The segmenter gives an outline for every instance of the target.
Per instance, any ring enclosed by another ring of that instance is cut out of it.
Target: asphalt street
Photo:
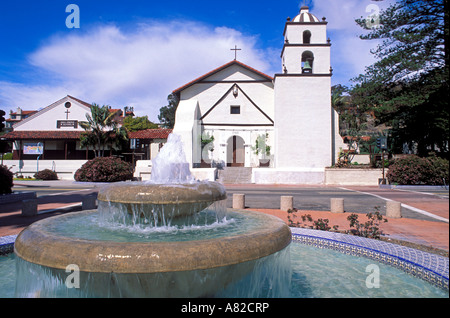
[[[340,187],[303,187],[295,188],[291,187],[283,188],[255,188],[232,186],[227,188],[228,199],[227,200],[227,206],[232,207],[233,194],[245,194],[245,199],[246,207],[258,209],[280,209],[280,196],[293,196],[294,204],[294,208],[301,210],[330,211],[330,202],[332,198],[343,198],[345,212],[366,214],[370,212],[380,211],[384,216],[386,213],[386,198]],[[406,207],[402,207],[402,213],[403,217],[424,220],[435,221],[437,220]],[[426,192],[430,195],[436,195],[444,199],[448,199],[448,190],[434,190],[435,194],[431,193],[429,189],[425,189],[422,193]],[[391,190],[394,191],[405,191],[403,190]]]
[[[330,198],[344,198],[345,212],[365,214],[379,210],[382,214],[386,214],[386,198],[381,196],[373,195],[368,193],[342,187],[324,187],[306,186],[294,187],[288,186],[284,187],[280,186],[228,185],[226,187],[228,196],[227,205],[230,209],[232,206],[232,198],[234,193],[245,194],[246,208],[263,209],[280,209],[280,196],[293,196],[294,200],[294,208],[301,210],[330,211]],[[98,185],[69,182],[42,183],[24,182],[17,182],[13,190],[16,191],[35,191],[38,197],[44,199],[53,201],[57,198],[66,202],[75,201],[80,201],[82,196],[98,191],[103,185]],[[448,200],[448,190],[442,189],[421,189],[417,190],[390,190],[393,191],[401,191],[425,194],[442,198],[444,200]],[[406,207],[402,207],[402,213],[403,217],[424,220],[437,221],[431,217],[417,212]]]

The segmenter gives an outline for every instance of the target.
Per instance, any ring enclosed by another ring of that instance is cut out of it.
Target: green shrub
[[[34,176],[35,179],[42,180],[58,180],[58,178],[57,173],[49,169],[45,169],[36,173]]]
[[[13,181],[13,174],[6,166],[2,165],[0,165],[0,194],[8,194],[12,193]]]
[[[81,168],[76,171],[75,176],[75,180],[81,182],[117,182],[131,180],[133,177],[133,171],[132,167],[129,163],[125,162],[118,158],[112,157],[99,157],[85,163]]]
[[[388,179],[391,184],[408,185],[441,185],[445,183],[448,184],[449,176],[449,160],[439,158],[434,156],[427,158],[422,158],[415,155],[412,155],[407,157],[394,160],[391,164],[387,176]]]

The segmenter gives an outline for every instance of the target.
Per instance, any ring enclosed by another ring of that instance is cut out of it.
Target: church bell
[[[304,63],[304,65],[302,69],[302,73],[312,73],[312,68],[310,63],[309,60],[306,60]]]

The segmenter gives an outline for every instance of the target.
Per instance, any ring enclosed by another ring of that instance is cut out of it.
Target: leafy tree
[[[427,155],[430,150],[448,156],[448,142],[449,138],[447,102],[449,98],[448,75],[448,46],[445,45],[448,38],[448,21],[444,4],[447,0],[399,0],[380,13],[380,26],[369,30],[367,34],[360,36],[365,40],[382,40],[381,44],[372,52],[379,61],[366,68],[366,72],[353,80],[356,84],[352,89],[353,102],[362,108],[373,113],[379,124],[385,124],[392,127],[390,140],[394,142],[394,151],[402,152],[407,145],[409,149],[416,148],[418,155]],[[364,18],[355,20],[363,29],[368,29]]]
[[[124,127],[130,132],[131,132],[150,129],[156,129],[159,127],[148,119],[148,116],[139,117],[135,117],[129,116],[124,119],[123,126]]]
[[[339,84],[331,87],[331,93],[332,98],[331,102],[333,108],[338,112],[340,121],[339,126],[341,135],[346,135],[350,134],[353,135],[363,129],[361,126],[364,121],[364,113],[362,113],[360,108],[352,102],[352,98],[349,94],[349,89],[345,86]]]
[[[160,114],[157,118],[161,121],[160,122],[164,128],[173,129],[175,125],[175,116],[179,101],[178,97],[174,94],[170,94],[168,97],[168,101],[169,105],[165,106],[160,109]]]
[[[91,107],[91,114],[86,114],[87,122],[79,122],[80,126],[85,130],[80,139],[81,143],[81,147],[93,147],[95,152],[96,157],[103,157],[105,149],[108,145],[113,148],[119,148],[123,140],[127,140],[127,134],[125,129],[119,126],[117,122],[114,119],[118,112],[111,112],[110,107],[106,106],[101,107],[94,103]]]

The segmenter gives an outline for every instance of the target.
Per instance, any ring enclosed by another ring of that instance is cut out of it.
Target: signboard
[[[76,120],[58,120],[57,123],[57,128],[74,128],[74,129],[78,128],[78,121]]]
[[[28,155],[42,155],[44,151],[44,147],[42,143],[24,143],[23,146],[23,154]]]

